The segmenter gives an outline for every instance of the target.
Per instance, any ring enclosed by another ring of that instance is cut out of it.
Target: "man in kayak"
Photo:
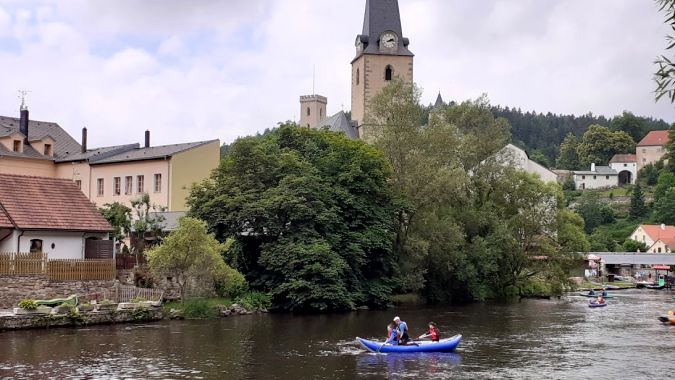
[[[608,296],[608,292],[607,292],[606,288],[603,288],[602,295],[602,297],[604,297]]]
[[[589,296],[595,296],[596,294],[594,289],[592,288],[591,288],[588,293]]]
[[[397,327],[399,335],[399,344],[403,345],[407,344],[410,339],[408,333],[408,327],[406,323],[407,322],[401,321],[401,320],[397,315],[393,320]]]

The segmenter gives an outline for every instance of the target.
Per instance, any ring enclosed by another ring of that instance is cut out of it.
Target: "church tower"
[[[409,40],[403,37],[398,4],[398,0],[366,0],[366,6],[362,33],[356,36],[356,57],[351,61],[352,69],[352,84],[351,105],[352,119],[358,127],[359,137],[363,138],[368,127],[364,124],[370,100],[382,90],[392,79],[399,77],[405,81],[412,83],[413,79],[413,53],[408,50]]]

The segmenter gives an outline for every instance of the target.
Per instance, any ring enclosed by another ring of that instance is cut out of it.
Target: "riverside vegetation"
[[[353,141],[338,133],[300,128],[289,122],[262,135],[242,138],[233,143],[210,179],[194,187],[189,198],[190,215],[205,221],[217,240],[229,244],[224,255],[226,263],[243,274],[252,290],[271,294],[272,308],[293,311],[329,311],[348,310],[360,306],[387,307],[393,294],[416,292],[431,302],[465,302],[544,291],[557,294],[565,287],[568,269],[579,253],[589,250],[581,217],[566,208],[562,191],[556,184],[545,184],[533,176],[506,165],[495,155],[511,139],[507,120],[494,117],[486,98],[448,106],[430,115],[428,125],[421,126],[424,113],[416,87],[395,80],[372,101],[366,141]]]

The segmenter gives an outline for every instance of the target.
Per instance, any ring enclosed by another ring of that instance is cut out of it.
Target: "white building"
[[[609,163],[609,167],[615,170],[618,174],[618,185],[621,186],[629,184],[635,184],[637,176],[637,156],[634,154],[617,154],[612,157]]]
[[[557,175],[545,167],[530,159],[525,151],[511,144],[507,144],[497,155],[497,157],[505,162],[508,161],[519,169],[530,173],[538,175],[541,180],[545,182],[557,182]]]
[[[618,184],[618,172],[608,166],[596,166],[595,164],[591,164],[590,171],[573,171],[573,177],[576,189],[580,190],[589,189],[598,189],[616,187]]]

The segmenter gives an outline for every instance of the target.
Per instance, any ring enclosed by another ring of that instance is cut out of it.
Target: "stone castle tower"
[[[322,120],[326,118],[327,98],[323,96],[314,94],[316,95],[308,95],[300,96],[301,113],[299,125],[303,127],[312,128],[316,128]]]
[[[358,127],[359,137],[363,138],[367,131],[366,117],[370,100],[382,90],[393,78],[398,77],[407,82],[413,82],[413,54],[408,48],[409,40],[403,37],[398,4],[398,0],[366,0],[366,6],[362,33],[357,35],[355,43],[356,49],[356,57],[351,61],[352,69],[352,80],[351,105],[352,119]]]

